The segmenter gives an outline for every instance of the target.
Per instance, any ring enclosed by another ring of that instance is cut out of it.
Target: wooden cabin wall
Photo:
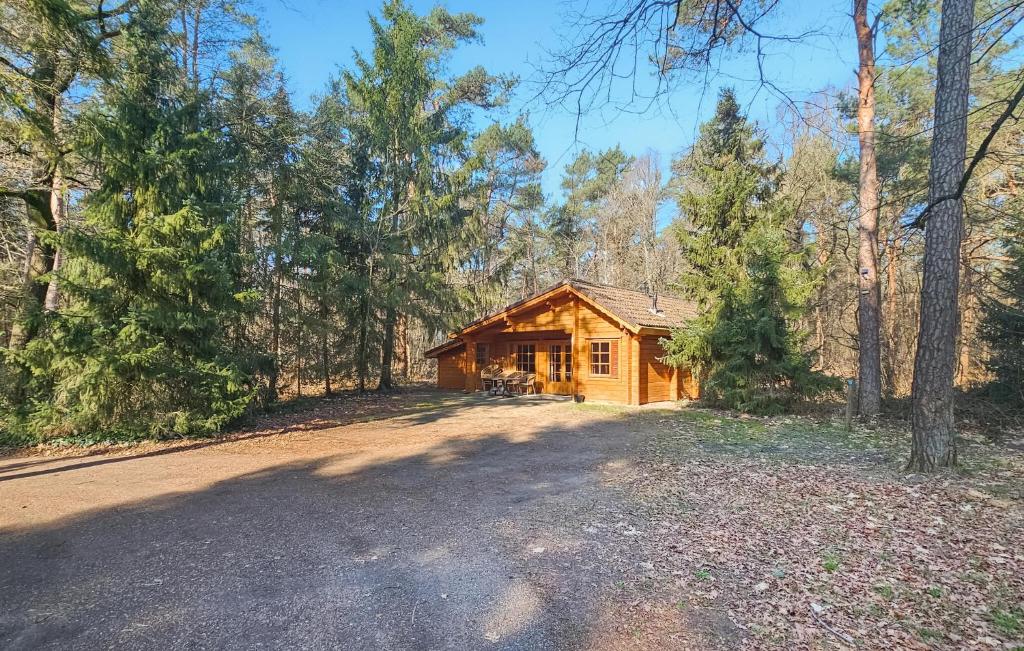
[[[437,357],[438,369],[437,386],[446,389],[464,389],[466,382],[466,348],[460,348],[455,350],[442,353]]]
[[[659,337],[645,336],[640,343],[640,363],[641,373],[640,382],[641,386],[640,397],[640,403],[674,400],[678,399],[678,388],[673,376],[677,371],[657,359],[666,353],[658,342]]]
[[[559,295],[507,320],[466,336],[467,347],[438,356],[438,386],[442,388],[474,390],[479,388],[479,370],[485,364],[496,363],[506,370],[515,370],[514,347],[516,343],[536,343],[536,367],[539,384],[546,388],[548,366],[548,347],[551,343],[572,341],[575,372],[575,390],[582,400],[606,401],[634,405],[699,396],[697,383],[688,371],[674,369],[657,360],[664,354],[656,336],[635,336],[615,320],[589,304],[568,295]],[[613,355],[613,373],[607,377],[591,373],[590,344],[600,341],[610,342]],[[487,346],[486,362],[478,365],[475,356],[478,344]]]
[[[577,372],[577,392],[583,400],[609,401],[627,404],[639,404],[639,393],[634,389],[639,383],[636,345],[630,334],[623,331],[620,325],[583,301],[579,301],[574,343],[574,355]],[[614,342],[613,352],[616,358],[612,362],[615,372],[614,377],[596,376],[591,373],[590,344],[598,341]]]

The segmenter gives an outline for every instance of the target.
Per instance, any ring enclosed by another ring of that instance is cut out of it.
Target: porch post
[[[624,328],[625,333],[627,338],[629,354],[629,383],[630,389],[628,393],[630,405],[641,405],[641,375],[640,348],[640,337],[633,334]]]
[[[578,349],[578,337],[577,335],[579,326],[578,309],[578,298],[573,297],[572,301],[573,307],[573,326],[570,339],[571,361],[572,387],[572,396],[574,401],[578,402],[579,398],[578,385],[578,373],[580,352]]]

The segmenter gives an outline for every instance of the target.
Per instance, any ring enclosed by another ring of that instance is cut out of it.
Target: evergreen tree
[[[732,408],[761,413],[780,411],[792,397],[822,389],[826,382],[811,370],[811,361],[803,350],[803,337],[794,327],[812,292],[815,282],[806,265],[807,247],[795,246],[785,227],[792,211],[775,197],[779,179],[779,168],[765,159],[763,144],[752,125],[741,114],[732,90],[722,91],[714,118],[702,126],[700,136],[689,155],[675,167],[684,188],[678,200],[685,224],[676,225],[683,256],[688,268],[679,281],[680,290],[701,305],[701,315],[663,342],[669,364],[690,368],[706,378],[701,387],[708,399]]]
[[[1024,408],[1024,348],[1020,345],[1024,338],[1024,248],[1024,218],[1019,206],[1012,213],[1011,221],[1002,239],[1009,262],[999,275],[999,284],[1006,299],[999,301],[992,301],[988,304],[982,327],[982,335],[989,348],[988,370],[994,378],[984,390],[989,396],[1016,409]],[[1020,205],[1021,200],[1017,199],[1012,202]]]
[[[539,282],[535,238],[539,236],[536,214],[544,202],[540,187],[540,175],[546,165],[535,147],[533,133],[522,116],[511,124],[492,123],[474,139],[471,145],[472,156],[463,168],[470,174],[469,196],[473,206],[473,213],[462,232],[466,249],[470,252],[460,276],[467,290],[463,302],[475,319],[527,294],[535,292]],[[533,263],[524,264],[524,258],[529,258]]]
[[[93,162],[100,185],[87,199],[84,226],[67,231],[61,243],[70,256],[60,280],[70,299],[68,307],[48,321],[44,335],[31,342],[17,360],[31,369],[32,381],[23,407],[29,429],[36,434],[89,433],[117,437],[192,435],[212,432],[242,414],[253,398],[249,362],[229,341],[225,327],[231,316],[245,309],[246,293],[240,285],[236,241],[227,221],[226,170],[220,137],[201,95],[180,85],[181,76],[170,55],[164,17],[154,5],[145,4],[124,31],[122,74],[105,89],[106,104],[84,118],[89,124],[81,150]]]
[[[632,161],[618,146],[595,153],[585,149],[565,168],[561,186],[566,195],[565,204],[549,213],[549,227],[556,256],[561,262],[564,277],[590,277],[599,282],[601,262],[598,258],[603,251],[599,242],[597,218],[602,203]]]
[[[360,127],[373,170],[365,214],[370,224],[363,230],[368,257],[361,331],[368,332],[379,317],[382,335],[379,388],[388,389],[393,387],[392,367],[396,348],[396,331],[401,320],[411,318],[438,325],[438,316],[454,312],[458,297],[446,281],[462,255],[456,236],[468,212],[461,200],[469,189],[466,174],[458,164],[465,156],[469,106],[491,108],[503,102],[510,83],[476,68],[453,80],[442,78],[443,67],[457,44],[475,39],[479,18],[471,14],[452,14],[438,7],[425,16],[417,16],[399,0],[387,0],[382,11],[383,21],[370,19],[375,42],[371,59],[356,55],[356,72],[346,74],[347,93],[362,123]]]

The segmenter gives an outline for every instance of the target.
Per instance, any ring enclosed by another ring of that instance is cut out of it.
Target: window
[[[549,363],[548,380],[554,382],[560,382],[562,378],[562,345],[551,345],[549,349]]]
[[[565,346],[564,357],[565,360],[564,365],[564,376],[566,381],[572,381],[572,353],[571,346]]]
[[[481,368],[485,366],[489,360],[487,344],[476,344],[476,364],[477,368]]]
[[[600,376],[611,376],[611,341],[596,341],[591,343],[590,348],[590,357],[591,375]]]
[[[515,358],[517,371],[531,373],[536,373],[535,362],[535,344],[518,344],[516,347]]]

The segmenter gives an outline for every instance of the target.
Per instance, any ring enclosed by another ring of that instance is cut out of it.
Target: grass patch
[[[822,566],[826,572],[833,573],[837,571],[842,563],[839,555],[833,552],[828,552],[823,557]]]
[[[894,597],[894,591],[891,585],[884,584],[879,584],[874,586],[873,587],[874,591],[885,599],[890,600]]]
[[[1021,623],[1024,618],[1024,611],[1015,609],[1011,610],[1001,610],[997,609],[990,612],[990,620],[994,626],[1000,630],[1007,637],[1014,638],[1024,631],[1024,624]]]
[[[925,642],[936,642],[942,640],[944,636],[941,631],[926,627],[918,627],[917,633],[921,640]]]
[[[628,406],[609,403],[577,402],[572,405],[575,410],[590,413],[596,413],[620,415],[624,415],[628,412],[632,411]]]

